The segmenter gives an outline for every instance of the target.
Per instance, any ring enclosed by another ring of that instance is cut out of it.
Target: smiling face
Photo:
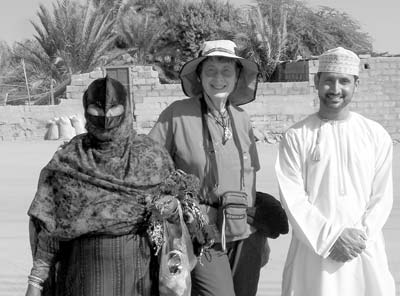
[[[227,58],[224,59],[213,57],[208,58],[202,63],[201,68],[200,77],[204,92],[209,96],[211,100],[217,104],[220,104],[221,101],[225,103],[229,95],[236,87],[238,69],[235,60]]]
[[[351,102],[353,95],[359,84],[359,80],[353,75],[329,72],[321,72],[314,76],[314,80],[316,88],[317,86],[320,103],[319,115],[323,118],[333,120],[345,119],[349,113],[349,103]]]

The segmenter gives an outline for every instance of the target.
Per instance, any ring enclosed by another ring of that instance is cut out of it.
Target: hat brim
[[[229,102],[237,106],[249,103],[255,99],[258,81],[259,69],[257,64],[253,62],[229,53],[210,53],[209,55],[196,58],[184,64],[180,72],[179,77],[180,77],[183,91],[188,97],[194,97],[203,94],[203,88],[200,80],[196,72],[198,65],[203,61],[209,57],[225,57],[237,60],[241,63],[242,67],[240,72],[235,90],[229,95]]]

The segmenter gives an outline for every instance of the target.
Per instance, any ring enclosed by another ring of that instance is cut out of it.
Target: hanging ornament
[[[224,128],[223,145],[224,144],[229,140],[232,138],[232,133],[228,126],[224,126],[223,128]]]

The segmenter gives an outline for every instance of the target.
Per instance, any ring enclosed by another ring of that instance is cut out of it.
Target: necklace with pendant
[[[224,144],[230,139],[231,139],[233,134],[232,133],[229,127],[229,116],[225,121],[225,116],[221,113],[219,111],[220,118],[211,113],[212,115],[212,116],[218,125],[219,124],[223,129],[223,139],[222,143]]]

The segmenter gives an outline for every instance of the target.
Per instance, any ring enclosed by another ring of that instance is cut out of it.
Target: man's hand
[[[329,257],[333,260],[340,262],[346,262],[351,260],[358,256],[366,247],[366,241],[367,237],[363,231],[353,228],[346,228],[339,237],[334,244],[331,250]]]

